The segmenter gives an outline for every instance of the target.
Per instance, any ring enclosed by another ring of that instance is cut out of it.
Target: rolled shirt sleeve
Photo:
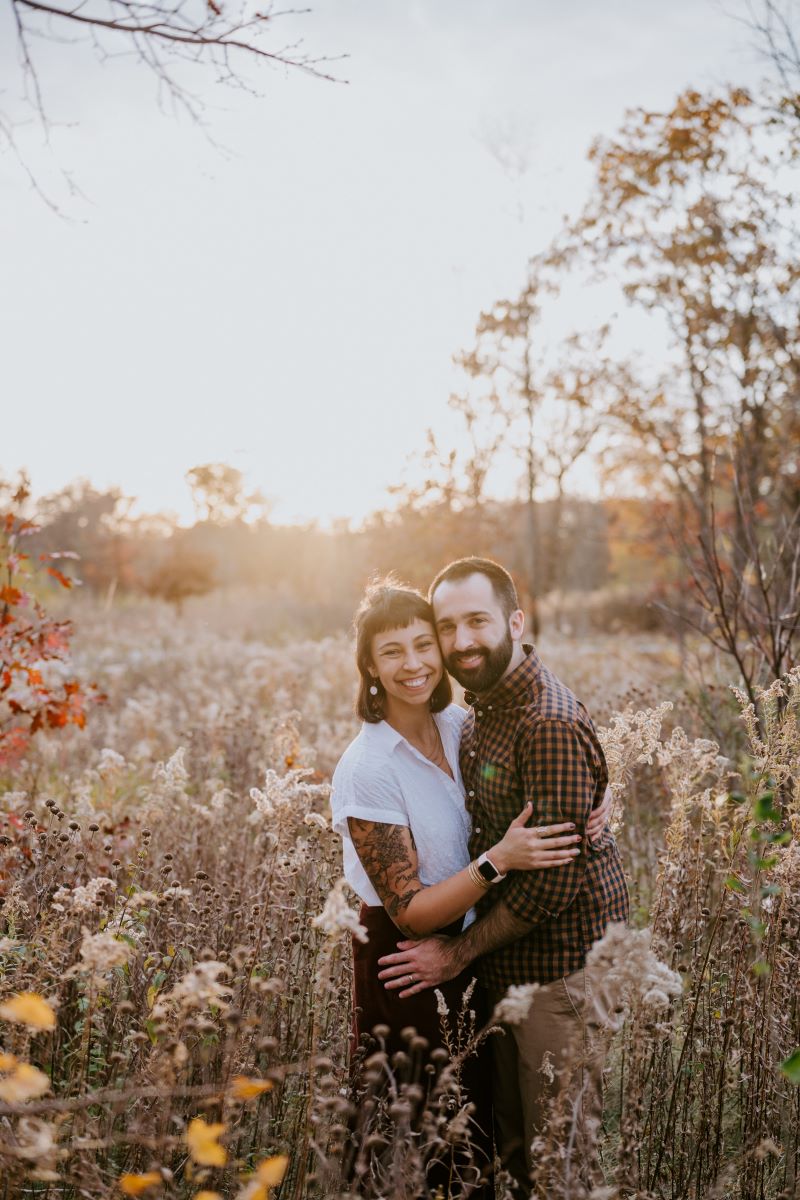
[[[539,721],[519,748],[518,768],[524,789],[524,797],[533,804],[532,827],[573,821],[581,840],[581,854],[570,863],[546,869],[513,872],[503,886],[502,900],[513,913],[531,925],[546,921],[561,913],[575,898],[586,870],[586,825],[598,787],[600,764],[595,750],[580,728],[565,720],[551,718]]]

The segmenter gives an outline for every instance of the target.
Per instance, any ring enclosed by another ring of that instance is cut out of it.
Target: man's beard
[[[468,656],[480,654],[482,661],[479,666],[469,669],[462,668],[459,664],[460,655],[454,654],[445,659],[445,665],[452,676],[466,689],[480,694],[490,691],[504,674],[512,658],[514,645],[510,632],[507,630],[504,639],[491,649],[476,647]]]

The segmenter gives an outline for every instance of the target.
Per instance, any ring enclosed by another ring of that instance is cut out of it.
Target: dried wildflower
[[[334,937],[343,932],[350,931],[361,943],[366,943],[368,939],[367,929],[359,922],[357,913],[351,908],[345,896],[346,880],[342,877],[335,884],[327,896],[322,912],[312,920],[312,925],[323,930],[329,936]]]
[[[154,781],[162,786],[166,791],[180,791],[188,781],[189,777],[185,762],[186,747],[179,747],[173,754],[166,763],[159,762],[154,769],[153,776]]]
[[[57,911],[63,912],[68,910],[74,912],[86,911],[94,908],[97,900],[106,892],[112,892],[116,890],[116,884],[111,878],[100,876],[90,880],[84,885],[77,886],[73,888],[61,887],[54,893],[50,906]]]
[[[34,1169],[30,1173],[30,1178],[45,1182],[57,1182],[59,1177],[55,1169],[57,1162],[67,1157],[67,1150],[57,1147],[58,1127],[54,1124],[36,1117],[21,1117],[16,1125],[14,1153],[17,1157],[35,1163]]]
[[[119,939],[109,930],[93,934],[85,927],[82,927],[82,941],[80,951],[81,961],[70,969],[67,975],[88,974],[90,985],[95,988],[102,988],[108,985],[108,977],[113,968],[126,964],[132,954],[132,948],[127,942]]]
[[[100,777],[106,782],[111,782],[127,769],[127,763],[123,756],[111,748],[105,747],[100,752],[100,757],[95,769]]]
[[[437,1005],[437,1013],[440,1018],[447,1018],[449,1015],[449,1009],[444,995],[439,988],[434,989]]]
[[[153,1009],[154,1017],[166,1016],[171,1010],[177,1008],[185,1011],[206,1009],[210,1006],[221,1007],[229,1001],[233,989],[220,981],[218,976],[230,973],[226,964],[212,960],[197,963],[182,977],[172,990],[158,997]]]
[[[620,922],[611,922],[603,937],[594,944],[587,956],[586,966],[587,974],[601,981],[611,1007],[618,1012],[625,1010],[637,1001],[654,1010],[666,1010],[673,999],[682,993],[681,977],[655,955],[650,946],[652,932],[648,929],[635,930]]]
[[[52,1005],[36,992],[23,992],[12,997],[0,1005],[0,1018],[9,1022],[24,1024],[34,1030],[48,1030],[54,1028],[56,1023],[56,1017]]]
[[[47,1075],[31,1064],[18,1061],[14,1055],[0,1053],[0,1100],[10,1104],[19,1104],[42,1096],[50,1089],[51,1083]]]
[[[225,1131],[226,1127],[224,1123],[207,1123],[202,1117],[195,1117],[189,1123],[185,1137],[191,1158],[196,1164],[204,1166],[223,1166],[227,1160],[227,1151],[219,1142],[219,1138]]]
[[[536,993],[539,989],[539,984],[534,983],[519,985],[511,985],[504,996],[495,1007],[491,1019],[491,1023],[503,1023],[511,1025],[517,1025],[523,1023],[527,1018]]]

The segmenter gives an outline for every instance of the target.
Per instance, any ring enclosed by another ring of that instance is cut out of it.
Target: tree
[[[783,673],[796,662],[800,612],[799,540],[800,476],[796,450],[800,433],[800,274],[792,175],[797,166],[784,133],[742,88],[708,96],[686,91],[668,113],[632,112],[617,137],[596,142],[591,153],[597,172],[589,203],[548,257],[552,268],[581,262],[597,275],[621,279],[628,301],[666,322],[673,353],[669,368],[656,377],[634,360],[617,364],[615,393],[604,408],[606,420],[625,432],[624,451],[629,466],[635,459],[676,498],[683,518],[674,531],[696,603],[694,623],[712,643],[733,657],[752,699],[756,684]]]
[[[259,491],[246,496],[244,489],[244,479],[241,471],[223,463],[209,463],[192,468],[185,476],[192,493],[193,502],[199,518],[217,524],[242,520],[251,508],[259,509],[265,514],[269,504]]]
[[[190,597],[204,595],[213,589],[217,582],[215,560],[211,555],[191,546],[185,533],[173,533],[172,537],[162,546],[158,562],[152,570],[146,582],[146,590],[151,594],[159,597],[174,605],[177,613],[182,613],[185,601]]]
[[[94,590],[106,590],[110,596],[119,588],[129,588],[135,580],[135,550],[132,536],[135,523],[130,514],[134,501],[115,488],[100,492],[84,479],[78,479],[57,492],[41,498],[35,505],[36,520],[39,528],[32,541],[38,550],[45,552],[55,551],[60,546],[69,546],[81,564],[80,570],[83,582]]]
[[[84,0],[79,4],[54,0],[10,0],[27,100],[46,131],[50,123],[39,67],[42,42],[51,41],[67,46],[88,39],[102,60],[132,55],[155,77],[160,98],[200,123],[205,108],[201,99],[187,84],[186,65],[206,67],[216,82],[252,92],[252,83],[244,76],[243,65],[248,62],[281,66],[333,81],[325,67],[330,59],[309,56],[300,43],[269,42],[279,18],[295,10],[273,11],[271,4],[264,9],[247,0],[237,0],[232,4],[209,0]],[[40,187],[19,149],[14,129],[20,123],[14,114],[0,112],[0,149],[10,149],[35,189],[51,207],[57,208]]]
[[[605,368],[597,353],[606,329],[591,338],[574,336],[558,349],[555,365],[549,365],[538,329],[541,315],[541,296],[553,286],[545,260],[533,259],[525,287],[515,299],[498,301],[478,318],[474,347],[455,358],[478,389],[450,399],[451,406],[460,414],[471,437],[470,471],[479,478],[482,490],[501,462],[521,461],[525,520],[522,547],[524,589],[535,634],[538,626],[536,598],[562,585],[559,572],[561,524],[566,483],[570,472],[591,447],[600,425],[592,405]],[[543,536],[539,526],[540,489],[549,481],[555,489],[554,521]]]

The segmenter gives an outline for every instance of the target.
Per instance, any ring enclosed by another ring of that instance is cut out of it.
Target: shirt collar
[[[406,739],[384,719],[378,722],[364,722],[362,726],[362,736],[380,746],[389,754]]]
[[[509,675],[505,677],[490,691],[480,696],[470,691],[465,691],[465,700],[471,707],[480,701],[482,705],[496,709],[512,707],[516,701],[531,690],[541,672],[543,664],[534,647],[528,644],[522,645],[526,657]]]

